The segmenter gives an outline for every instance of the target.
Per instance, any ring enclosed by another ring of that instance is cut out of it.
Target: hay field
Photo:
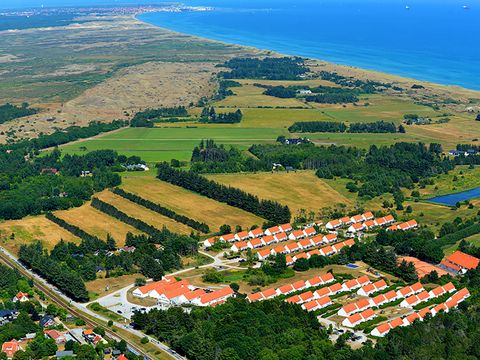
[[[289,206],[293,216],[301,209],[317,212],[322,208],[329,207],[337,203],[352,204],[352,200],[341,194],[325,182],[317,177],[313,171],[298,171],[296,172],[291,172],[243,174],[230,174],[208,175],[207,177],[218,182],[233,186],[254,194],[264,199],[274,200]]]
[[[115,206],[119,210],[130,216],[141,220],[153,226],[158,229],[162,229],[165,225],[171,231],[184,234],[190,234],[193,229],[183,224],[136,204],[107,190],[97,194],[96,197],[103,201]]]
[[[2,246],[8,249],[12,253],[17,254],[20,246],[24,244],[30,244],[38,240],[42,242],[45,247],[50,250],[62,239],[68,242],[80,243],[80,239],[61,227],[42,216],[32,216],[24,218],[20,220],[8,220],[0,223],[0,241]],[[14,239],[10,239],[12,234],[14,234]]]
[[[139,176],[127,174],[123,176],[121,187],[127,191],[131,192],[171,209],[179,213],[197,220],[208,224],[212,232],[217,230],[223,224],[228,224],[233,227],[238,224],[244,228],[248,228],[255,224],[261,226],[265,220],[252,214],[237,208],[227,205],[189,191],[177,186],[158,180],[152,176]]]
[[[80,207],[55,212],[55,215],[74,225],[79,227],[88,233],[96,236],[103,240],[106,239],[107,234],[110,234],[116,241],[118,246],[123,246],[125,239],[127,233],[140,234],[141,232],[133,227],[126,224],[95,209],[90,206],[90,202],[88,202]]]

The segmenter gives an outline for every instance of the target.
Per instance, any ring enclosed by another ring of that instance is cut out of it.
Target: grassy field
[[[464,239],[466,241],[477,247],[480,247],[480,234],[476,234],[476,235],[471,236]],[[459,246],[460,241],[455,244],[451,246],[444,248],[443,250],[446,256],[450,255],[458,249],[458,244]]]
[[[353,201],[337,191],[321,179],[317,177],[313,171],[299,171],[297,172],[291,172],[243,174],[233,174],[207,175],[210,179],[239,188],[265,199],[274,200],[289,206],[293,216],[301,209],[317,212],[319,209],[331,206],[337,203],[343,203],[351,206]]]
[[[465,191],[480,186],[480,167],[478,166],[473,169],[469,169],[468,166],[459,166],[447,174],[442,174],[435,177],[433,185],[427,185],[425,189],[419,189],[422,198],[430,198],[434,196],[438,196],[450,194],[452,193]]]
[[[101,200],[115,206],[119,210],[130,216],[141,220],[153,226],[158,229],[162,229],[165,225],[171,231],[184,234],[190,234],[193,230],[193,229],[183,224],[166,217],[128,200],[109,191],[104,191],[95,196]]]
[[[56,212],[57,213],[54,214],[70,223],[79,227],[88,233],[97,236],[102,239],[106,239],[107,234],[110,234],[116,241],[118,246],[122,246],[124,243],[126,235],[129,232],[136,234],[142,233],[134,228],[91,207],[89,202],[80,207]]]
[[[244,228],[248,228],[255,224],[262,225],[265,220],[243,210],[224,204],[154,178],[153,174],[139,173],[126,173],[122,179],[122,188],[173,210],[179,213],[208,224],[212,231],[216,231],[222,224],[228,224],[232,226],[240,225]]]
[[[39,239],[47,249],[52,249],[60,239],[70,242],[79,243],[81,239],[79,239],[69,232],[42,216],[34,216],[18,220],[14,220],[4,221],[0,223],[0,239],[1,245],[10,251],[16,254],[18,252],[20,245],[33,243]],[[10,238],[13,233],[14,235],[14,239]]]
[[[117,277],[103,278],[98,278],[95,280],[86,282],[85,284],[88,291],[90,295],[90,300],[107,295],[134,283],[136,278],[140,278],[143,276],[139,274],[131,274]]]

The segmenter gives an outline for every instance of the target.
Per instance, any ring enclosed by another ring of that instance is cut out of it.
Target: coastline
[[[305,56],[293,53],[287,53],[280,51],[232,42],[205,37],[164,27],[138,18],[146,13],[139,13],[131,16],[133,19],[146,25],[182,36],[188,36],[198,40],[219,43],[228,46],[233,46],[267,55],[280,56],[298,56],[308,60],[308,61],[320,64],[323,66],[332,67],[338,70],[342,69],[360,76],[367,74],[376,79],[381,79],[395,82],[399,84],[419,84],[431,88],[441,90],[446,93],[462,93],[462,95],[476,97],[480,95],[480,89],[473,89],[461,85],[444,83],[427,80],[423,80],[403,74],[397,74],[380,70],[342,63],[338,63],[326,60],[319,57]],[[158,12],[152,12],[151,14],[160,13]]]

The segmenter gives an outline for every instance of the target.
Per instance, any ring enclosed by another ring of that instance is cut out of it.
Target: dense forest
[[[384,91],[386,89],[391,88],[398,91],[402,91],[402,89],[397,87],[392,86],[392,84],[388,83],[383,83],[370,80],[362,80],[351,77],[342,76],[335,72],[321,71],[320,74],[321,79],[332,82],[341,86],[357,89],[362,93],[367,94],[371,94]]]
[[[191,171],[185,171],[174,169],[166,163],[162,163],[158,165],[158,177],[159,179],[195,192],[218,201],[226,203],[257,215],[276,224],[290,222],[291,214],[288,206],[284,206],[274,201],[260,199],[256,196],[245,192],[239,189],[219,184]]]
[[[251,79],[288,80],[295,80],[299,79],[307,73],[308,69],[304,64],[304,60],[298,57],[284,57],[282,58],[266,58],[262,59],[252,58],[234,58],[219,66],[229,68],[231,71],[223,71],[219,73],[219,77],[226,79]]]
[[[9,103],[4,104],[0,106],[0,124],[1,124],[14,119],[31,115],[36,114],[37,110],[30,108],[28,104],[24,103],[20,106],[16,106]]]
[[[206,123],[221,124],[232,124],[239,123],[242,119],[243,115],[240,109],[239,109],[234,112],[222,113],[217,113],[213,107],[209,107],[211,108],[205,107],[202,111],[200,119],[200,122]]]
[[[349,128],[348,132],[353,133],[396,133],[397,129],[394,123],[382,121],[377,121],[370,123],[352,123]]]
[[[242,85],[238,82],[231,80],[220,80],[219,82],[219,86],[216,94],[214,95],[213,100],[219,101],[224,99],[228,96],[233,96],[235,95],[233,91],[229,88],[236,87],[241,87]]]
[[[55,150],[47,155],[41,157],[25,158],[23,151],[18,150],[10,152],[0,153],[0,218],[7,219],[18,219],[28,215],[32,215],[50,211],[78,206],[91,197],[94,192],[100,191],[106,188],[119,185],[121,181],[120,176],[113,171],[123,170],[122,166],[130,161],[127,157],[119,155],[114,151],[108,150],[100,150],[91,152],[81,156],[77,155],[68,155],[62,156],[59,150]],[[90,176],[80,176],[86,173]]]
[[[164,108],[151,109],[147,109],[143,111],[136,113],[130,122],[130,127],[153,127],[156,120],[164,118],[169,118],[188,117],[189,115],[187,109],[183,106],[176,107]]]
[[[199,222],[186,216],[179,214],[172,210],[155,203],[147,199],[141,197],[137,195],[126,191],[120,188],[113,188],[112,192],[129,200],[147,208],[160,214],[168,217],[174,220],[182,223],[196,230],[200,231],[204,233],[209,233],[209,227],[207,224]]]

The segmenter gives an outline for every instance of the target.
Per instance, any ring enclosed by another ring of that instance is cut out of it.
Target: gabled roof
[[[255,238],[251,240],[250,239],[250,243],[252,246],[256,246],[263,245],[264,243],[261,238]]]
[[[312,235],[316,234],[316,232],[315,228],[311,227],[309,227],[304,229],[304,233],[308,236],[312,236]]]
[[[322,275],[320,275],[320,278],[324,283],[330,281],[334,280],[334,277],[332,273],[326,273]]]
[[[278,288],[278,291],[283,294],[285,294],[289,292],[291,292],[295,290],[292,285],[293,284],[286,284],[288,285],[284,285]]]
[[[205,304],[227,296],[235,294],[234,293],[234,291],[228,286],[221,289],[217,290],[216,290],[210,293],[208,293],[200,297],[200,303]]]
[[[480,262],[480,259],[476,258],[476,257],[466,254],[460,251],[455,251],[454,253],[445,259],[447,261],[455,264],[463,268],[468,269],[473,269],[477,268]]]
[[[314,296],[312,291],[309,291],[305,292],[299,295],[300,299],[304,302],[310,299]]]
[[[329,296],[326,296],[322,297],[318,299],[317,298],[317,303],[321,306],[323,306],[327,304],[332,302]]]
[[[206,292],[202,289],[201,288],[185,293],[184,295],[186,299],[190,301],[194,299],[203,296]]]
[[[341,217],[343,218],[339,219],[340,222],[344,224],[348,224],[352,222],[351,221],[350,217],[346,216],[347,217]]]
[[[306,253],[299,253],[294,256],[295,261],[296,261],[303,258],[303,259],[307,259],[308,257]]]
[[[374,217],[373,213],[369,211],[367,212],[362,215],[364,218],[368,220],[369,219],[373,219]]]
[[[327,246],[320,249],[320,251],[324,254],[326,255],[332,252],[334,252],[334,248],[333,250],[332,246]]]
[[[309,238],[301,240],[298,243],[300,246],[305,247],[313,245],[311,239],[307,239]]]
[[[314,255],[321,255],[320,250],[318,249],[314,249],[312,250],[307,253],[310,257]]]
[[[273,234],[276,233],[280,232],[280,228],[278,226],[274,226],[269,228],[265,231],[267,231]]]
[[[328,287],[329,291],[333,293],[333,292],[337,292],[341,290],[342,290],[342,285],[340,283],[336,283]]]
[[[248,245],[247,241],[240,241],[233,244],[233,246],[234,246],[238,249],[240,250],[245,249],[249,246]]]
[[[291,235],[296,238],[305,236],[304,232],[301,230],[296,230],[292,232]]]
[[[369,278],[367,277],[369,276],[364,275],[357,278],[358,283],[361,284],[365,284],[370,282]]]
[[[265,243],[267,244],[271,243],[275,241],[275,237],[272,235],[267,235],[262,238]]]
[[[383,334],[389,331],[390,330],[390,326],[388,322],[386,323],[381,324],[376,327],[377,331],[381,334]]]
[[[271,253],[270,249],[262,249],[257,252],[258,256],[259,255],[263,258],[268,257]]]
[[[285,246],[288,250],[293,251],[299,249],[299,247],[298,243],[294,243],[296,242],[288,244]]]
[[[292,285],[295,290],[299,290],[303,288],[305,288],[306,284],[305,285],[305,281],[301,280],[294,282]]]
[[[353,222],[363,222],[364,220],[364,219],[363,215],[359,214],[357,215],[351,217],[351,218]]]
[[[274,236],[278,241],[282,241],[288,239],[288,235],[285,233],[281,232],[274,235]]]
[[[407,221],[407,224],[410,228],[418,226],[418,224],[416,220],[412,219],[412,220]]]
[[[359,309],[361,309],[366,308],[370,306],[370,303],[368,299],[361,299],[359,300],[358,300],[356,304]]]
[[[263,291],[262,292],[263,295],[265,299],[266,299],[276,296],[276,290],[274,288],[271,288],[267,289]]]
[[[337,227],[341,225],[343,223],[338,219],[334,220],[332,220],[327,223],[326,225],[329,225],[333,227]]]
[[[314,292],[320,297],[323,297],[330,294],[331,292],[329,288],[328,287],[324,287],[324,288],[319,289]]]
[[[285,252],[285,246],[283,245],[279,245],[277,246],[273,249],[275,253],[280,253]]]
[[[254,237],[258,237],[262,235],[263,235],[263,230],[260,228],[255,228],[257,229],[250,230],[250,232]]]
[[[284,232],[288,232],[292,230],[293,229],[291,224],[287,223],[288,224],[283,224],[279,226],[280,230]]]
[[[248,231],[244,231],[237,233],[236,236],[242,239],[250,237],[249,236],[249,235]]]
[[[226,235],[222,235],[221,238],[222,240],[227,241],[233,240],[235,236],[234,234],[224,234]]]
[[[337,235],[335,234],[329,233],[331,234],[328,234],[324,235],[325,240],[329,241],[330,242],[331,242],[337,239]]]
[[[385,296],[387,300],[391,301],[393,299],[397,296],[396,292],[393,290],[388,291],[387,293],[383,294]]]
[[[295,295],[286,299],[286,302],[291,303],[297,303],[301,302],[301,298],[297,295]]]
[[[394,217],[390,214],[386,216],[383,218],[386,222],[391,222],[395,221]]]
[[[401,318],[399,317],[392,319],[389,323],[389,324],[392,329],[403,325],[403,322]]]

